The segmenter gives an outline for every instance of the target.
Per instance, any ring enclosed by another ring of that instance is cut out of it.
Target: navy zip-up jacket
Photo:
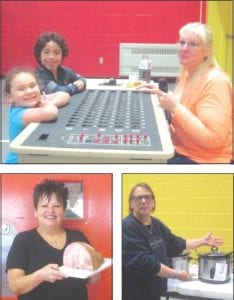
[[[155,275],[160,271],[161,263],[167,265],[168,265],[168,256],[174,256],[182,252],[186,247],[186,240],[176,236],[159,220],[151,216],[152,226],[145,226],[136,218],[132,215],[130,215],[123,220],[122,230],[123,234],[122,249],[122,300],[159,300],[162,292],[166,291],[167,280]]]

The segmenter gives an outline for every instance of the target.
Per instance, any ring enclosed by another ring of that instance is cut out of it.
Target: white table
[[[166,163],[166,161],[174,155],[174,148],[172,144],[168,128],[168,124],[166,120],[164,112],[161,107],[159,107],[156,95],[151,95],[152,103],[155,117],[162,146],[162,151],[136,151],[122,150],[112,151],[104,149],[98,149],[94,147],[94,149],[62,148],[55,146],[46,148],[40,147],[27,146],[23,145],[24,142],[37,127],[40,123],[31,123],[15,138],[10,145],[11,150],[19,154],[20,163],[138,163],[136,164],[143,163],[145,164],[150,163]],[[87,89],[96,89],[123,90],[130,89],[126,86],[130,81],[118,78],[116,86],[104,85],[99,85],[106,81],[103,79],[87,79]]]
[[[202,298],[218,299],[229,300],[233,300],[233,280],[223,284],[211,284],[202,282],[199,280],[193,280],[195,281],[187,282],[183,282],[178,284],[177,288],[177,292],[183,295],[194,296]]]
[[[168,292],[175,292],[182,295],[186,296],[190,296],[202,298],[207,299],[205,298],[214,299],[233,300],[233,276],[232,279],[228,282],[223,284],[219,284],[205,283],[199,280],[198,279],[196,275],[195,276],[195,277],[192,281],[184,282],[174,279],[169,279],[168,282]],[[196,274],[197,274],[197,267],[193,265],[191,273]]]

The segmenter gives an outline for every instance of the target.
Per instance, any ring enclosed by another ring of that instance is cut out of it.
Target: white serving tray
[[[99,268],[94,271],[90,271],[79,269],[75,269],[68,267],[64,266],[59,267],[59,270],[64,274],[69,277],[73,277],[78,278],[85,279],[99,273],[108,268],[112,265],[112,259],[110,258],[104,258],[104,262],[103,263]]]

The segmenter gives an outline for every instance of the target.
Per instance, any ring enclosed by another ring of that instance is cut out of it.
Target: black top
[[[132,215],[130,215],[123,220],[123,225],[122,229],[123,233],[123,242],[122,246],[123,250],[122,264],[123,268],[122,280],[123,300],[159,300],[162,292],[166,291],[167,285],[167,280],[154,275],[159,272],[161,263],[168,265],[168,261],[167,257],[176,255],[182,252],[186,247],[186,241],[183,239],[174,235],[161,221],[151,216],[152,224],[151,226],[145,226],[136,218]]]
[[[60,66],[57,71],[57,75],[58,77],[56,80],[53,74],[47,69],[42,66],[40,66],[35,70],[36,74],[37,77],[40,83],[41,90],[48,94],[60,91],[63,91],[68,93],[71,95],[75,95],[73,94],[79,93],[77,86],[73,83],[74,81],[81,80],[84,82],[86,88],[86,81],[84,77],[82,77],[69,68]]]
[[[65,229],[67,237],[66,244],[63,249],[57,249],[49,245],[39,234],[36,229],[23,232],[16,235],[8,255],[6,265],[7,270],[14,268],[25,270],[26,274],[30,274],[48,264],[53,263],[58,264],[59,266],[63,265],[63,254],[66,246],[71,242],[80,241],[89,243],[89,241],[81,231],[69,230]],[[30,292],[18,296],[18,300],[87,300],[88,298],[86,286],[87,281],[82,279],[72,278],[65,278],[65,279],[56,281],[53,283],[47,282],[43,282]]]

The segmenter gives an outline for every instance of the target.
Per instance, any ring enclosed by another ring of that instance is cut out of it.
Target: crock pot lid
[[[217,252],[213,251],[213,252],[206,253],[199,255],[202,257],[218,258],[220,258],[229,257],[230,255],[230,254],[223,252]]]

